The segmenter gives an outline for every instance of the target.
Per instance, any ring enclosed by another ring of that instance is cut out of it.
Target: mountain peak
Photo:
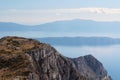
[[[89,80],[112,80],[110,76],[109,76],[107,72],[104,68],[101,62],[98,61],[94,56],[90,55],[85,55],[87,56],[83,56],[76,58],[72,59],[76,66],[83,76],[87,77]]]
[[[45,45],[36,40],[24,38],[22,37],[11,36],[7,36],[0,39],[0,50],[1,52],[10,53],[12,52],[12,54],[15,53],[22,53],[22,52],[36,48],[41,48],[41,46]]]

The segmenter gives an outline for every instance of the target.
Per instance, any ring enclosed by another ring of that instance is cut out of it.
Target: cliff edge
[[[0,39],[0,80],[91,80],[111,80],[107,78],[102,79],[104,78],[96,79],[98,78],[93,79],[95,74],[96,75],[103,74],[102,76],[100,75],[100,77],[106,77],[104,76],[108,73],[106,71],[101,72],[101,64],[97,63],[99,64],[94,64],[94,62],[96,63],[96,59],[94,59],[91,57],[87,58],[87,56],[82,58],[71,59],[63,56],[56,51],[53,47],[48,44],[42,43],[36,40],[24,38],[22,37],[14,37],[7,36],[9,37],[4,37]],[[94,74],[90,74],[85,71],[89,70],[91,71],[89,72]],[[100,70],[97,69],[100,68]],[[83,65],[85,66],[82,66]]]
[[[0,80],[88,80],[78,72],[75,66],[72,62],[72,61],[65,57],[59,54],[54,48],[49,45],[44,43],[40,43],[40,42],[35,40],[23,38],[21,37],[5,37],[1,39],[0,40]]]

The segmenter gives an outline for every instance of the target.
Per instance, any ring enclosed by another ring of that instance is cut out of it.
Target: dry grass
[[[12,53],[10,54],[23,53],[25,51],[30,50],[36,48],[42,48],[43,44],[37,41],[30,39],[23,38],[13,37],[4,37],[6,38],[2,38],[0,41],[0,45],[1,43],[0,48],[0,55],[3,54],[9,54]]]
[[[26,80],[26,77],[25,76],[32,72],[30,68],[27,67],[34,65],[29,61],[29,56],[26,56],[25,53],[26,51],[36,48],[42,48],[43,44],[42,44],[37,41],[29,39],[14,37],[6,37],[1,39],[0,40],[0,80]]]

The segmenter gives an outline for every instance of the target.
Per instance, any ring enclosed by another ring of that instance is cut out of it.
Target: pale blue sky
[[[88,19],[98,21],[120,21],[120,1],[118,0],[0,0],[0,22],[12,22],[24,24],[38,24],[50,22],[61,20],[81,19]]]
[[[73,8],[88,7],[97,7],[112,8],[119,8],[120,6],[120,1],[118,0],[0,0],[0,9],[51,9],[66,8]]]

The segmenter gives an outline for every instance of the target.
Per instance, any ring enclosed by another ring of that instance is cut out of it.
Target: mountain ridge
[[[89,79],[90,80],[95,80],[93,79],[97,80],[101,80],[108,79],[113,80],[111,78],[107,73],[107,72],[103,67],[102,63],[100,62],[95,58],[91,55],[87,55],[85,56],[81,56],[77,58],[73,58],[72,60],[75,64],[77,68],[81,73],[83,75]]]
[[[1,21],[0,26],[1,27],[0,31],[29,31],[27,30],[32,31],[37,31],[50,32],[54,32],[52,31],[59,32],[83,32],[87,33],[91,32],[89,33],[93,32],[94,34],[94,32],[101,33],[107,33],[105,32],[110,33],[108,32],[113,33],[119,33],[119,28],[120,30],[119,25],[120,27],[120,22],[99,22],[88,20],[68,20],[64,21],[59,21],[48,23],[43,24],[39,25],[36,25],[32,26],[34,25],[28,26],[30,25],[24,25],[13,23],[4,23],[3,25]],[[11,28],[11,29],[9,28],[10,26]],[[20,27],[17,27],[18,26]]]
[[[38,41],[37,40],[20,37],[12,37],[8,36],[0,39],[0,76],[0,80],[37,80],[91,80],[91,78],[81,74],[83,73],[76,68],[77,66],[78,68],[77,64],[76,67],[73,59],[73,62],[71,59],[61,55],[60,53],[55,50],[55,48],[54,48],[48,44],[42,43]],[[93,62],[89,63],[92,64],[94,63],[95,60],[95,63],[93,66],[94,68],[96,66],[96,62],[99,63],[101,63],[95,59],[94,61],[94,56],[92,60],[91,58],[88,58],[92,56],[88,56],[86,59],[86,60],[89,59]],[[107,73],[103,74],[102,72],[101,75],[103,75],[102,78],[98,79],[99,80],[110,80],[112,79],[108,77],[106,78],[103,77],[106,77]],[[104,70],[103,66],[102,69],[98,69],[98,72],[102,70]],[[92,80],[96,80],[96,78],[92,78]],[[78,64],[81,65],[83,65],[84,61],[82,64]],[[88,74],[86,73],[85,73],[86,75]]]

